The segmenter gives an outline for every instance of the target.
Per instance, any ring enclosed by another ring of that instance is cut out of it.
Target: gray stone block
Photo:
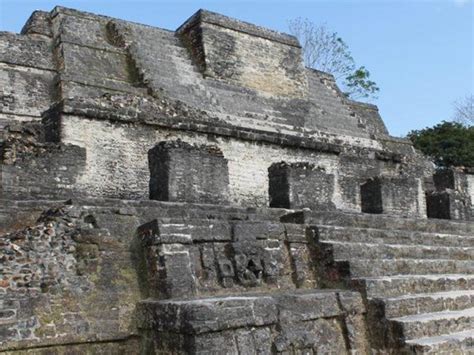
[[[287,208],[310,208],[316,210],[328,210],[336,208],[333,202],[334,185],[335,183],[333,174],[328,174],[324,169],[316,167],[312,164],[306,163],[289,163],[282,162],[273,164],[269,169],[269,185],[270,207]]]
[[[471,220],[471,203],[470,196],[455,190],[446,190],[441,192],[437,191],[426,193],[427,203],[427,214],[429,218],[449,219],[460,220]]]
[[[165,201],[196,202],[206,203],[227,204],[229,180],[227,162],[218,148],[210,146],[197,147],[181,141],[163,142],[148,152],[150,173],[150,198]]]
[[[361,208],[362,212],[378,214],[382,213],[387,214],[398,215],[404,217],[425,217],[423,208],[424,204],[420,200],[420,182],[415,177],[377,177],[368,180],[361,185]]]

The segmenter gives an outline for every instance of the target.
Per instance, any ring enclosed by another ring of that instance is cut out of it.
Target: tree
[[[458,166],[463,166],[474,167],[474,126],[469,127],[457,122],[448,122],[444,121],[436,126],[419,130],[412,131],[408,134],[408,138],[413,142],[414,146],[432,159],[439,167]]]
[[[379,89],[374,81],[370,80],[370,72],[363,66],[357,67],[349,49],[346,43],[340,38],[336,32],[332,32],[324,25],[316,25],[308,19],[298,18],[289,21],[289,29],[290,33],[297,37],[301,44],[303,49],[303,57],[306,66],[332,74],[335,78],[345,95],[353,99],[358,99],[362,98],[371,99],[375,99]]]
[[[474,95],[471,94],[466,96],[466,97],[455,102],[454,103],[454,108],[455,112],[454,115],[454,121],[461,123],[465,125],[474,125]]]

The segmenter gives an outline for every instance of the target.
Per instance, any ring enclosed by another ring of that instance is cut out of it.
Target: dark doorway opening
[[[382,192],[382,187],[381,180],[376,177],[368,180],[360,186],[361,200],[361,209],[363,213],[379,214],[383,213]]]

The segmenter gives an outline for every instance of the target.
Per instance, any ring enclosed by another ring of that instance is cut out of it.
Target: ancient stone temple
[[[432,163],[418,153],[408,141],[390,136],[375,106],[346,99],[330,74],[303,67],[300,43],[293,37],[201,9],[175,31],[171,31],[59,7],[50,12],[34,11],[20,34],[0,33],[0,351],[13,354],[263,354],[474,353],[474,226],[473,220],[474,171],[465,168],[436,171]]]

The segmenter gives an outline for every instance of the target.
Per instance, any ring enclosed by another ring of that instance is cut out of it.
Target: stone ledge
[[[218,331],[235,328],[270,325],[277,322],[277,310],[275,301],[271,296],[253,297],[229,297],[199,299],[188,301],[156,301],[150,300],[139,302],[138,307],[139,328],[150,329],[157,331],[168,331],[189,334],[198,334]]]
[[[284,223],[290,223],[316,225],[324,225],[368,229],[386,229],[416,232],[451,234],[467,236],[471,236],[474,231],[474,223],[469,221],[455,220],[428,219],[424,218],[412,218],[389,215],[350,213],[351,212],[312,211],[308,209],[304,209],[291,212],[281,217],[280,221]]]
[[[0,352],[13,351],[31,351],[49,348],[56,346],[68,346],[86,344],[117,342],[125,342],[129,340],[136,339],[138,335],[131,332],[123,332],[108,336],[95,335],[81,336],[68,335],[64,337],[45,339],[35,342],[31,340],[16,341],[12,341],[0,344]]]
[[[180,26],[176,31],[178,33],[185,31],[199,23],[208,23],[259,37],[300,48],[301,46],[297,38],[288,34],[271,30],[249,23],[231,18],[220,14],[201,9],[193,15]]]
[[[360,294],[356,292],[333,290],[312,290],[303,292],[297,291],[284,293],[238,296],[217,297],[188,300],[156,300],[150,299],[140,302],[137,307],[139,328],[188,334],[201,334],[246,327],[256,327],[280,323],[291,324],[297,322],[304,322],[324,318],[338,317],[348,313],[364,313],[365,309]]]
[[[50,39],[46,39],[24,35],[20,35],[8,32],[0,32],[0,62],[15,65],[50,71],[56,71],[51,50],[52,46],[52,43]]]
[[[314,132],[301,133],[297,135],[236,126],[211,116],[206,112],[189,108],[181,102],[172,103],[165,100],[157,100],[135,97],[131,103],[124,97],[115,104],[111,95],[97,98],[87,98],[65,99],[55,105],[43,115],[44,121],[47,122],[58,118],[61,114],[68,115],[75,115],[91,119],[127,122],[201,133],[230,137],[253,142],[257,141],[289,147],[313,150],[338,155],[344,152],[351,154],[368,155],[373,151],[376,159],[383,160],[403,161],[405,156],[396,152],[358,147],[328,142],[326,138],[310,138],[307,133],[318,133]]]
[[[31,15],[21,30],[20,34],[25,35],[42,35],[48,37],[52,37],[51,25],[50,20],[50,13],[43,11],[35,10]]]

